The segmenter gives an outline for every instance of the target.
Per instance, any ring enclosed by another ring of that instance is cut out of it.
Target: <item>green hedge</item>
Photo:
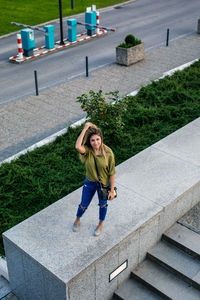
[[[0,229],[1,233],[20,222],[71,192],[82,185],[84,178],[84,167],[80,162],[74,146],[78,135],[81,132],[82,126],[75,129],[69,129],[68,133],[64,136],[57,138],[55,142],[37,149],[8,164],[3,164],[0,168]],[[199,61],[183,71],[176,72],[173,76],[162,79],[142,88],[136,97],[126,97],[123,101],[128,102],[128,108],[123,114],[123,127],[124,137],[118,141],[109,134],[109,124],[104,129],[105,142],[113,149],[116,157],[116,165],[127,159],[198,117],[200,114],[200,63]],[[1,240],[0,254],[4,255],[3,245]]]

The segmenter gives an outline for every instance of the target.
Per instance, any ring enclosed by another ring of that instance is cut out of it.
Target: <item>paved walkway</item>
[[[146,52],[144,60],[127,68],[116,64],[113,64],[99,70],[91,73],[89,78],[83,77],[77,78],[61,85],[41,92],[39,96],[31,96],[16,102],[0,106],[0,161],[1,161],[13,155],[52,134],[75,122],[84,116],[79,103],[76,103],[76,98],[84,93],[88,93],[91,89],[95,91],[101,89],[105,92],[119,90],[121,96],[125,95],[142,86],[147,84],[163,75],[163,73],[178,66],[200,57],[200,35],[195,34],[193,35],[170,43],[169,47],[162,47]]]

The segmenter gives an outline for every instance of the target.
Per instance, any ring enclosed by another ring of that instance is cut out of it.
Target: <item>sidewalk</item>
[[[76,98],[82,94],[87,93],[91,90],[97,91],[101,89],[105,92],[119,90],[121,96],[125,95],[142,86],[147,84],[163,75],[163,73],[169,70],[200,57],[200,35],[195,34],[193,35],[170,43],[169,47],[163,47],[146,52],[144,61],[138,63],[127,68],[116,64],[111,65],[94,72],[90,73],[89,78],[83,77],[77,78],[61,85],[42,92],[37,97],[33,95],[27,98],[8,104],[0,106],[0,161],[9,157],[71,124],[80,119],[84,116],[79,103],[76,103]]]

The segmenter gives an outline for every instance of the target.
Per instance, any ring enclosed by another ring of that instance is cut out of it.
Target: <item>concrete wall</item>
[[[145,258],[146,252],[160,239],[161,234],[200,200],[200,118],[194,121],[121,164],[117,168],[116,185],[118,189],[118,198],[109,203],[108,214],[102,235],[97,238],[93,236],[93,232],[98,222],[98,213],[97,198],[95,198],[81,221],[80,232],[76,233],[72,232],[72,225],[81,195],[81,189],[77,190],[4,233],[3,235],[11,285],[21,300],[46,300],[79,299],[84,300],[109,299],[117,288],[130,274],[130,270]],[[109,283],[109,275],[121,264],[128,259],[128,268]]]

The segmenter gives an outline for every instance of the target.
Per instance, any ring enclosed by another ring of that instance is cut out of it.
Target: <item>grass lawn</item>
[[[10,22],[14,22],[21,23],[29,25],[34,25],[46,22],[55,19],[59,18],[59,0],[42,0],[44,1],[36,0],[32,1],[16,0],[0,0],[1,13],[0,24],[0,36],[20,29],[20,27],[17,27],[10,24]],[[95,4],[99,8],[108,6],[123,2],[126,0],[97,0],[93,1],[89,0],[86,1],[82,0],[74,0],[74,10],[71,9],[71,0],[62,0],[62,9],[63,17],[83,12],[87,9],[85,8]]]
[[[85,175],[84,166],[80,161],[74,146],[77,138],[81,131],[82,127],[78,127],[74,129],[70,128],[65,136],[58,137],[55,142],[37,149],[29,153],[10,163],[3,164],[0,168],[0,233],[3,232],[71,192],[82,185]],[[108,134],[113,120],[112,119],[103,132],[105,143],[109,145],[114,151],[117,165],[156,142],[200,116],[200,60],[188,68],[183,71],[176,72],[173,76],[162,79],[142,88],[135,97],[126,97],[124,101],[128,101],[128,108],[123,117],[124,127],[123,132],[124,138],[117,142]],[[0,247],[0,254],[4,255],[3,245],[1,238]],[[98,119],[94,122],[98,125]]]

